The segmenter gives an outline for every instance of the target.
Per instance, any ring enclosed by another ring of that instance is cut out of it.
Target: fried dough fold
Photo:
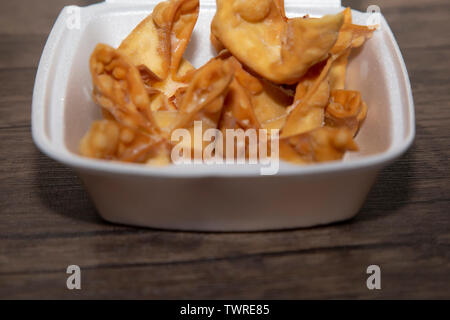
[[[368,108],[366,104],[362,101],[360,92],[356,91],[342,90],[333,90],[331,94],[330,102],[326,108],[325,119],[326,126],[331,127],[345,127],[349,129],[355,137],[367,115]]]
[[[282,0],[217,0],[217,11],[212,23],[212,32],[216,45],[221,44],[226,48],[239,60],[253,71],[266,79],[279,84],[294,84],[306,73],[311,66],[326,59],[338,38],[339,32],[344,20],[344,15],[341,13],[320,18],[299,18],[287,19],[284,10],[284,4]]]
[[[322,127],[309,132],[280,140],[280,157],[283,159],[293,163],[301,164],[305,164],[317,162],[323,162],[341,160],[347,151],[358,151],[358,147],[354,140],[351,132],[346,128],[336,128]]]
[[[119,50],[129,57],[135,66],[144,65],[156,75],[161,80],[165,80],[170,75],[176,81],[179,77],[178,72],[179,68],[182,63],[182,57],[186,49],[198,17],[199,11],[199,0],[168,0],[158,4],[150,15],[140,23],[124,41],[119,45]]]

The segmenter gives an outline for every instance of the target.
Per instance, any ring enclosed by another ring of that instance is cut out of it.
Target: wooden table
[[[70,4],[87,5],[92,1],[74,0],[21,1],[0,1],[0,298],[246,298],[450,298],[450,212],[449,204],[450,178],[448,162],[450,154],[450,37],[448,25],[450,18],[450,2],[446,0],[407,0],[395,1],[357,0],[344,2],[359,10],[365,10],[369,4],[378,4],[387,18],[400,44],[411,78],[417,112],[417,139],[412,149],[401,159],[382,173],[359,216],[350,222],[320,228],[279,232],[220,234],[173,232],[139,229],[109,224],[100,219],[79,180],[72,171],[49,159],[38,151],[32,141],[30,131],[30,116],[33,85],[39,58],[49,31],[61,7]],[[82,268],[82,291],[66,290],[66,267],[73,263]],[[382,290],[369,291],[366,286],[366,267],[373,264],[380,265],[382,273]]]

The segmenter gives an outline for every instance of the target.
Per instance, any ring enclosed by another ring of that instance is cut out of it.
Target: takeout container
[[[86,159],[78,155],[79,142],[94,120],[101,118],[100,108],[91,100],[91,79],[88,67],[89,56],[97,43],[102,42],[117,47],[126,36],[153,8],[157,1],[112,0],[79,9],[64,8],[57,20],[49,37],[41,58],[34,89],[32,112],[32,130],[35,143],[48,156],[74,169],[84,182],[101,216],[111,222],[156,228],[201,231],[253,231],[316,226],[349,219],[358,213],[379,171],[404,153],[412,143],[415,133],[414,107],[407,71],[396,41],[385,19],[381,17],[380,28],[363,48],[352,54],[348,72],[348,88],[360,90],[369,110],[367,119],[356,140],[362,151],[348,154],[343,161],[307,166],[297,166],[282,162],[278,175],[261,177],[259,168],[254,166],[174,166],[159,168]],[[213,50],[209,42],[210,23],[215,11],[215,1],[201,0],[200,16],[186,56],[197,68],[213,56]],[[286,0],[287,16],[300,16],[308,13],[315,16],[342,11],[339,0],[310,0],[306,1]],[[353,11],[354,23],[365,24],[369,14]],[[79,14],[79,29],[72,29],[78,25],[75,14]]]

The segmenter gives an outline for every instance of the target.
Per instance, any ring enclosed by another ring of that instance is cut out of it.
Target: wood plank
[[[0,69],[7,68],[5,69],[20,68],[37,68],[41,54],[47,38],[47,35],[0,35],[0,57],[2,57],[0,61]]]
[[[24,101],[31,102],[35,76],[37,71],[36,68],[11,68],[5,69],[0,69],[0,106],[3,110],[3,106],[8,103],[18,101]],[[29,113],[31,109],[27,111]]]
[[[287,252],[276,254],[251,255],[234,259],[204,260],[182,263],[123,266],[110,266],[82,269],[82,290],[75,292],[65,289],[66,275],[63,269],[58,272],[16,275],[5,277],[0,275],[0,282],[4,284],[0,289],[0,296],[13,296],[19,298],[39,297],[44,298],[93,298],[120,299],[124,297],[131,299],[156,299],[160,298],[173,299],[207,299],[212,297],[219,299],[334,299],[357,298],[361,299],[378,298],[446,298],[449,280],[449,256],[437,256],[432,247],[420,245],[413,248],[409,246],[375,246],[334,248],[333,250],[312,250],[304,252]],[[369,291],[366,286],[366,267],[375,263],[380,265],[382,274],[382,291]]]

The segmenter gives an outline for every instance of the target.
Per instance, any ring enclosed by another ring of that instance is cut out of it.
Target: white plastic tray
[[[99,109],[91,100],[91,81],[88,65],[89,57],[96,44],[100,42],[116,46],[153,8],[157,0],[140,1],[110,0],[103,3],[80,8],[80,29],[68,29],[66,20],[74,11],[69,8],[63,9],[54,26],[41,57],[33,95],[32,120],[33,137],[37,146],[50,157],[72,168],[79,174],[103,218],[113,222],[157,228],[208,231],[246,231],[306,227],[346,220],[358,213],[379,171],[406,151],[413,141],[415,133],[414,107],[408,75],[399,48],[385,19],[381,17],[381,27],[363,48],[353,54],[349,66],[348,87],[360,91],[369,108],[368,117],[357,139],[361,152],[348,154],[343,161],[302,167],[283,163],[277,176],[260,176],[258,166],[209,166],[152,168],[140,165],[112,163],[87,159],[78,155],[78,143],[93,121],[101,117]],[[200,66],[214,54],[209,41],[210,23],[215,11],[215,2],[202,0],[200,16],[186,57],[196,66]],[[286,7],[288,16],[300,16],[308,13],[317,16],[341,11],[340,1],[291,1],[287,0]],[[355,23],[365,24],[368,14],[352,11]]]

